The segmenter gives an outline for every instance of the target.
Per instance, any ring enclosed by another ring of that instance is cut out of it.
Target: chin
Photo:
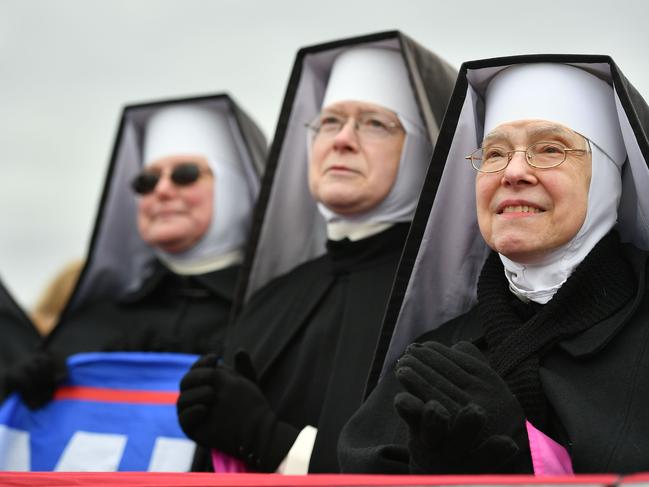
[[[318,200],[329,209],[334,212],[343,214],[354,213],[360,202],[359,201],[356,195],[351,195],[346,192],[330,192],[324,194]]]

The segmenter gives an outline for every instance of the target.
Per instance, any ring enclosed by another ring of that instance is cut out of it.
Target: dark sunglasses
[[[172,170],[170,176],[171,181],[177,186],[187,186],[196,182],[203,172],[209,172],[209,169],[204,169],[195,163],[188,162],[176,165]],[[161,170],[149,169],[151,170],[144,170],[131,181],[131,187],[137,194],[144,195],[153,192],[161,177]]]

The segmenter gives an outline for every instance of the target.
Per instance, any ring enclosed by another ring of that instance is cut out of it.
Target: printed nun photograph
[[[238,457],[248,470],[286,473],[337,472],[336,447],[339,429],[361,403],[363,390],[393,279],[456,74],[448,64],[401,33],[392,31],[305,47],[298,52],[264,178],[251,239],[250,251],[244,264],[244,285],[235,308],[238,314],[230,328],[225,352],[227,364],[215,367],[218,357],[215,353],[201,358],[182,381],[178,403],[179,421],[187,435],[201,445]]]
[[[490,59],[463,63],[432,163],[445,165],[436,195],[427,180],[398,276],[408,276],[395,289],[382,336],[392,338],[380,346],[374,364],[383,370],[378,381],[369,382],[370,397],[345,426],[339,443],[339,458],[344,472],[455,474],[522,473],[541,475],[607,472],[629,473],[649,470],[649,414],[645,406],[649,382],[649,292],[647,288],[649,237],[649,143],[646,137],[649,108],[612,59],[606,56],[540,55]]]

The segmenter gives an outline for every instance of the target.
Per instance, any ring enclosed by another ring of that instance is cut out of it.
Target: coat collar
[[[604,348],[632,317],[647,294],[646,281],[648,253],[627,244],[623,247],[624,256],[630,263],[636,275],[637,283],[637,289],[634,298],[613,315],[603,320],[582,333],[560,342],[559,346],[568,353],[576,357],[593,355]]]
[[[188,288],[202,288],[212,294],[225,299],[231,302],[233,298],[237,277],[240,269],[239,265],[231,266],[220,270],[197,275],[186,276],[182,276],[175,274],[161,263],[157,261],[153,264],[149,274],[138,288],[124,294],[120,300],[125,303],[133,303],[142,301],[172,280],[179,280],[178,288],[186,287]]]

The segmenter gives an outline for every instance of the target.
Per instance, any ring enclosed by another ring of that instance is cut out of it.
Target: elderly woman
[[[442,131],[446,136],[433,157],[433,163],[447,163],[437,194],[424,194],[399,274],[408,284],[395,289],[383,335],[394,331],[390,345],[381,344],[375,365],[383,362],[383,376],[363,406],[346,425],[338,447],[342,470],[353,472],[467,473],[532,472],[538,474],[647,471],[649,413],[644,404],[649,391],[647,318],[649,299],[646,283],[649,231],[646,220],[649,203],[641,189],[648,183],[647,157],[649,145],[642,126],[649,109],[611,60],[604,56],[535,56],[470,62],[463,67]]]
[[[61,359],[80,352],[105,351],[155,351],[197,353],[221,350],[259,183],[265,148],[264,137],[252,120],[226,95],[209,96],[129,106],[124,110],[87,259],[76,287],[57,324],[44,343],[44,351],[14,370],[9,377],[10,385],[21,391],[27,404],[38,406],[49,400],[54,389],[66,372]]]
[[[235,373],[227,366],[214,367],[216,356],[204,358],[183,379],[178,405],[179,421],[187,435],[200,444],[230,453],[244,460],[248,469],[294,473],[338,471],[336,445],[340,429],[361,402],[365,381],[391,286],[456,73],[446,63],[399,32],[386,32],[307,47],[298,52],[263,182],[251,239],[251,250],[244,265],[245,300],[229,333],[225,357],[229,363],[241,348],[249,353],[258,377]]]

